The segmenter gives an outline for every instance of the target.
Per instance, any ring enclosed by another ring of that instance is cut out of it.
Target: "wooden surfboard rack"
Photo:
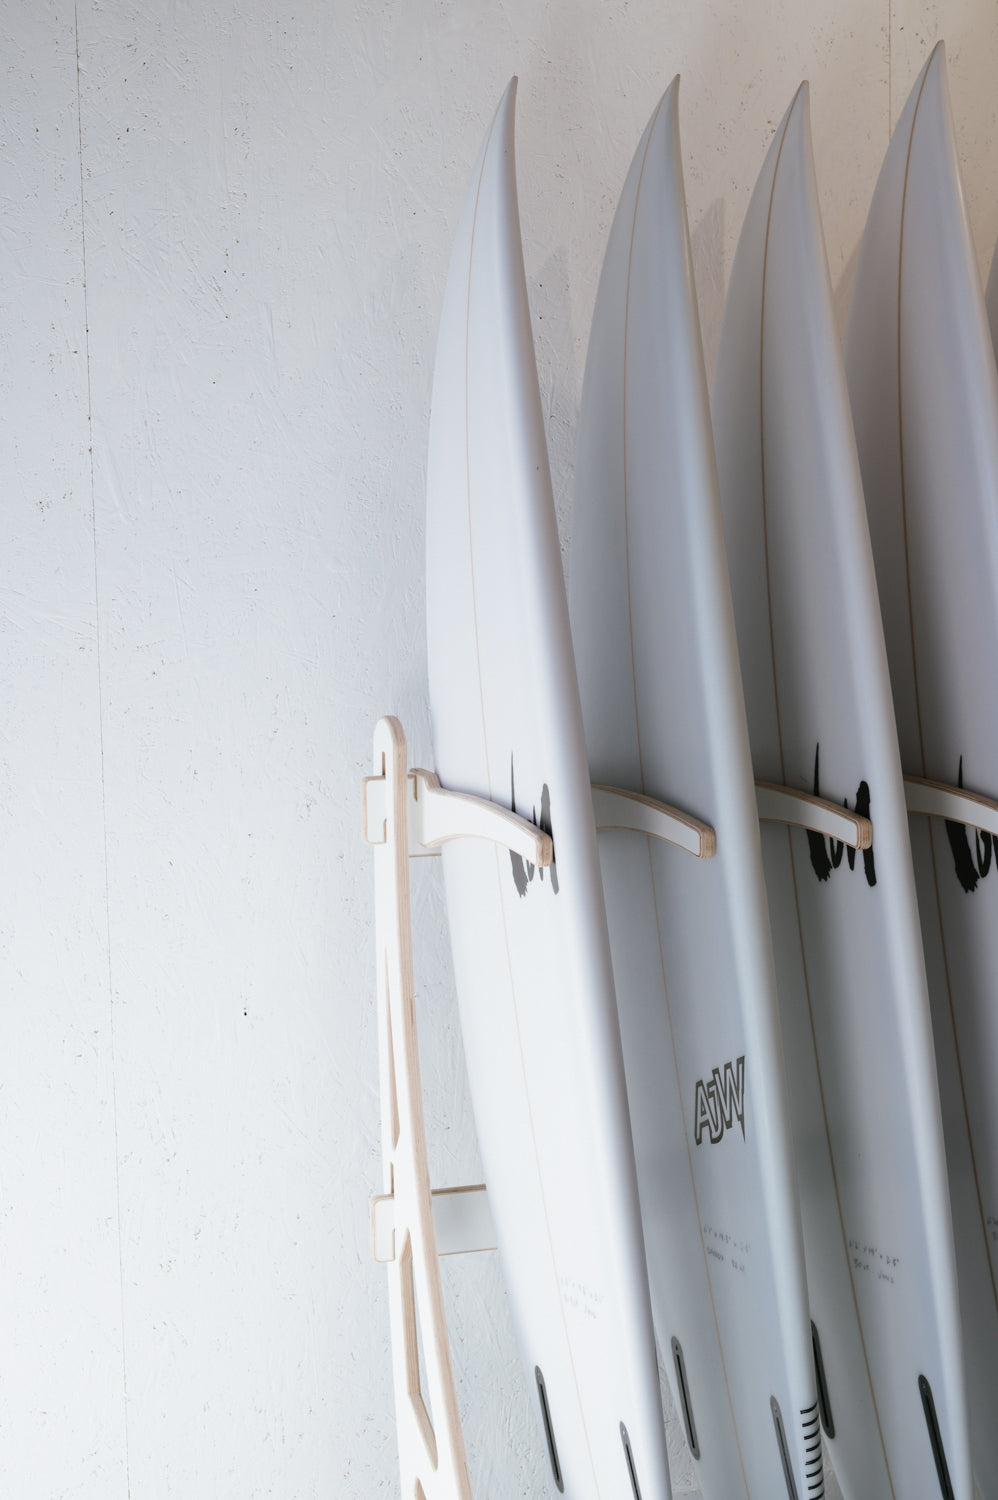
[[[418,1052],[408,859],[436,855],[450,839],[473,837],[499,844],[540,868],[550,866],[555,856],[551,836],[518,814],[485,799],[444,789],[433,772],[408,768],[406,735],[397,717],[380,718],[374,733],[374,774],[363,781],[363,832],[374,853],[380,1093],[383,1148],[383,1192],[371,1201],[371,1245],[373,1258],[387,1267],[393,1374],[403,1496],[417,1500],[473,1500],[450,1353],[438,1256],[496,1248],[485,1184],[433,1190],[430,1183]],[[716,853],[715,830],[700,820],[645,795],[594,784],[593,803],[597,831],[630,830],[662,839],[702,859]],[[871,846],[871,822],[823,799],[790,788],[757,783],[759,818],[794,824],[826,834],[860,850]]]

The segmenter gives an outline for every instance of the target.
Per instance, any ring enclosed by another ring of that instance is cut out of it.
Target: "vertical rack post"
[[[385,1194],[392,1196],[394,1209],[394,1254],[387,1263],[394,1381],[403,1500],[473,1500],[456,1397],[443,1304],[427,1157],[415,1018],[407,821],[408,775],[406,739],[398,719],[381,718],[374,736],[374,777],[384,777],[384,838],[374,844],[378,1011]],[[420,1344],[425,1368],[427,1405],[420,1368]]]

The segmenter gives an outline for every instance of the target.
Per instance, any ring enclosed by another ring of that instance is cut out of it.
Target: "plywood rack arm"
[[[681,847],[702,859],[711,858],[716,850],[715,830],[700,820],[649,797],[623,790],[595,784],[592,789],[597,830],[627,829],[648,834]],[[791,787],[760,781],[755,784],[759,820],[781,822],[825,835],[858,850],[865,850],[872,845],[873,829],[869,819],[831,801]]]
[[[438,1254],[491,1246],[494,1242],[484,1186],[431,1192],[416,1031],[408,859],[411,853],[434,853],[438,844],[455,837],[481,837],[503,844],[538,866],[552,863],[551,837],[518,816],[481,799],[445,792],[431,773],[408,771],[405,733],[397,718],[382,718],[374,734],[374,775],[363,782],[364,835],[374,852],[378,1014],[384,1190],[372,1203],[372,1251],[387,1266],[393,1370],[402,1488],[404,1500],[472,1500],[472,1496],[444,1313]],[[426,1389],[420,1367],[420,1333]]]
[[[831,801],[792,787],[759,780],[755,783],[759,820],[785,823],[827,836],[857,850],[866,850],[872,846],[873,830],[871,820]]]
[[[998,837],[998,801],[984,795],[915,775],[904,775],[904,784],[908,813],[938,817],[975,828]]]

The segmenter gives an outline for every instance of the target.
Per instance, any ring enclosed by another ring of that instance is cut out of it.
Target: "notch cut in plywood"
[[[443,843],[459,838],[473,837],[500,844],[530,863],[543,868],[552,865],[553,845],[550,835],[515,813],[497,804],[475,796],[443,789],[435,773],[417,768],[407,772],[405,792],[408,850],[410,857],[438,854]],[[385,841],[386,800],[389,793],[385,775],[375,776],[363,781],[364,835],[367,844],[378,845]]]
[[[441,1256],[491,1250],[496,1247],[495,1234],[485,1184],[432,1190],[431,1196],[437,1252]],[[393,1194],[379,1195],[371,1200],[371,1241],[373,1258],[380,1263],[391,1262],[396,1256],[395,1221],[395,1206]]]

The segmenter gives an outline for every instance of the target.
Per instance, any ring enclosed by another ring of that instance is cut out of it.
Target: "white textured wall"
[[[428,763],[421,555],[425,439],[435,331],[450,243],[467,175],[503,84],[518,71],[521,215],[556,493],[567,539],[574,432],[588,325],[604,241],[631,152],[662,89],[679,70],[690,213],[708,358],[716,345],[725,279],[749,194],[772,132],[802,75],[809,77],[830,264],[843,309],[856,247],[890,126],[932,41],[946,36],[968,198],[983,266],[998,231],[995,10],[980,0],[817,0],[807,5],[681,0],[307,3],[265,0],[11,1],[0,7],[0,475],[0,1492],[17,1500],[391,1496],[397,1487],[383,1273],[368,1260],[367,1197],[380,1184],[369,857],[359,838],[358,792],[376,716],[394,710],[409,726],[413,761]],[[445,1263],[476,1494],[496,1500],[548,1494],[544,1463],[523,1393],[493,1256]],[[434,867],[414,871],[426,1083],[435,1177],[441,1185],[478,1175]],[[677,1489],[694,1482],[677,1446]]]

